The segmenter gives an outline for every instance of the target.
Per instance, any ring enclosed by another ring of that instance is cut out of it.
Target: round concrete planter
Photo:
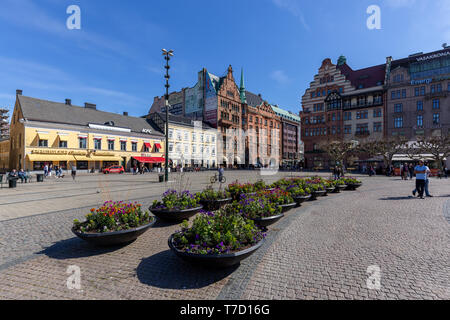
[[[338,193],[339,193],[347,188],[347,185],[336,185],[335,187],[335,191],[333,192]]]
[[[292,209],[297,206],[297,203],[295,202],[292,203],[283,205],[280,205],[282,209],[282,213],[284,213]]]
[[[270,217],[264,217],[252,219],[250,220],[253,220],[257,226],[261,227],[266,228],[271,225],[275,223],[285,216],[284,215],[283,213],[278,215]]]
[[[350,191],[354,191],[363,185],[361,184],[363,183],[356,183],[354,184],[348,184],[346,189],[344,189]]]
[[[298,204],[296,205],[300,205],[304,202],[307,201],[311,198],[311,195],[306,195],[308,196],[302,196],[294,197],[294,201]]]
[[[321,190],[317,191],[313,191],[311,195],[310,201],[318,200],[316,199],[319,197],[321,197],[326,195],[326,190]]]
[[[94,245],[99,246],[111,246],[125,244],[130,243],[134,241],[141,235],[145,232],[155,224],[157,219],[154,217],[153,221],[146,225],[137,228],[112,232],[102,233],[84,233],[77,231],[72,228],[72,232],[77,236],[82,239]]]
[[[227,199],[211,200],[202,200],[200,201],[203,206],[204,210],[214,211],[219,209],[232,201],[232,198],[225,198]]]
[[[157,209],[153,209],[151,206],[149,209],[154,215],[163,220],[169,221],[172,222],[180,222],[184,220],[186,220],[198,213],[203,207],[204,206],[200,206],[198,207],[189,209],[181,210],[177,210]]]
[[[335,187],[329,187],[331,188],[326,188],[327,194],[329,194],[334,193],[335,189]]]
[[[256,250],[260,248],[264,242],[264,240],[262,240],[257,244],[251,247],[241,251],[235,253],[225,254],[215,254],[205,255],[190,253],[183,252],[176,248],[173,242],[174,235],[171,235],[168,240],[168,244],[170,248],[176,255],[182,259],[191,263],[199,265],[204,267],[215,268],[225,268],[233,266],[240,263],[240,262],[248,257],[253,254]]]

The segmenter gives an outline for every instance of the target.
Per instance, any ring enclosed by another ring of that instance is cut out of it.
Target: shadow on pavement
[[[66,259],[70,259],[87,257],[99,255],[112,252],[120,249],[127,245],[104,247],[98,246],[94,246],[80,239],[75,237],[70,239],[60,241],[45,249],[37,254],[43,254],[51,258],[62,260]]]
[[[417,197],[409,196],[404,196],[400,197],[390,197],[380,198],[379,200],[387,201],[392,200],[401,200],[414,199]]]
[[[164,228],[172,226],[180,225],[183,222],[171,222],[165,221],[161,219],[157,218],[157,219],[156,223],[151,227],[154,228]],[[181,230],[181,227],[180,228]]]
[[[203,288],[221,280],[233,273],[239,266],[234,266],[229,268],[216,270],[204,268],[190,264],[182,260],[169,250],[159,253],[147,258],[143,259],[136,270],[137,276],[140,282],[151,286],[166,289],[174,289],[183,290]]]

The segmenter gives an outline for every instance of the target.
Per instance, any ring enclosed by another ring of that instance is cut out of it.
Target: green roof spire
[[[242,67],[241,72],[240,91],[240,98],[242,103],[247,103],[246,98],[245,88],[244,79],[244,72]]]

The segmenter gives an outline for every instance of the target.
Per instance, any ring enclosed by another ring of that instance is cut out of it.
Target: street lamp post
[[[169,173],[168,169],[169,157],[169,119],[168,115],[169,105],[169,78],[170,80],[169,71],[170,67],[169,65],[170,57],[173,56],[173,50],[171,50],[167,51],[166,49],[162,49],[164,58],[166,61],[165,70],[166,68],[166,73],[165,77],[166,81],[165,88],[166,88],[165,101],[165,105],[166,121],[165,134],[166,138],[165,151],[165,179],[166,183],[168,181]]]

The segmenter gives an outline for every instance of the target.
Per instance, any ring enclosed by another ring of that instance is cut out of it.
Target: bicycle
[[[218,180],[219,182],[219,178],[217,174],[216,174],[212,177],[211,177],[210,181],[212,184],[217,182]],[[225,176],[222,176],[220,182],[221,183],[225,183],[226,181],[226,180]]]

